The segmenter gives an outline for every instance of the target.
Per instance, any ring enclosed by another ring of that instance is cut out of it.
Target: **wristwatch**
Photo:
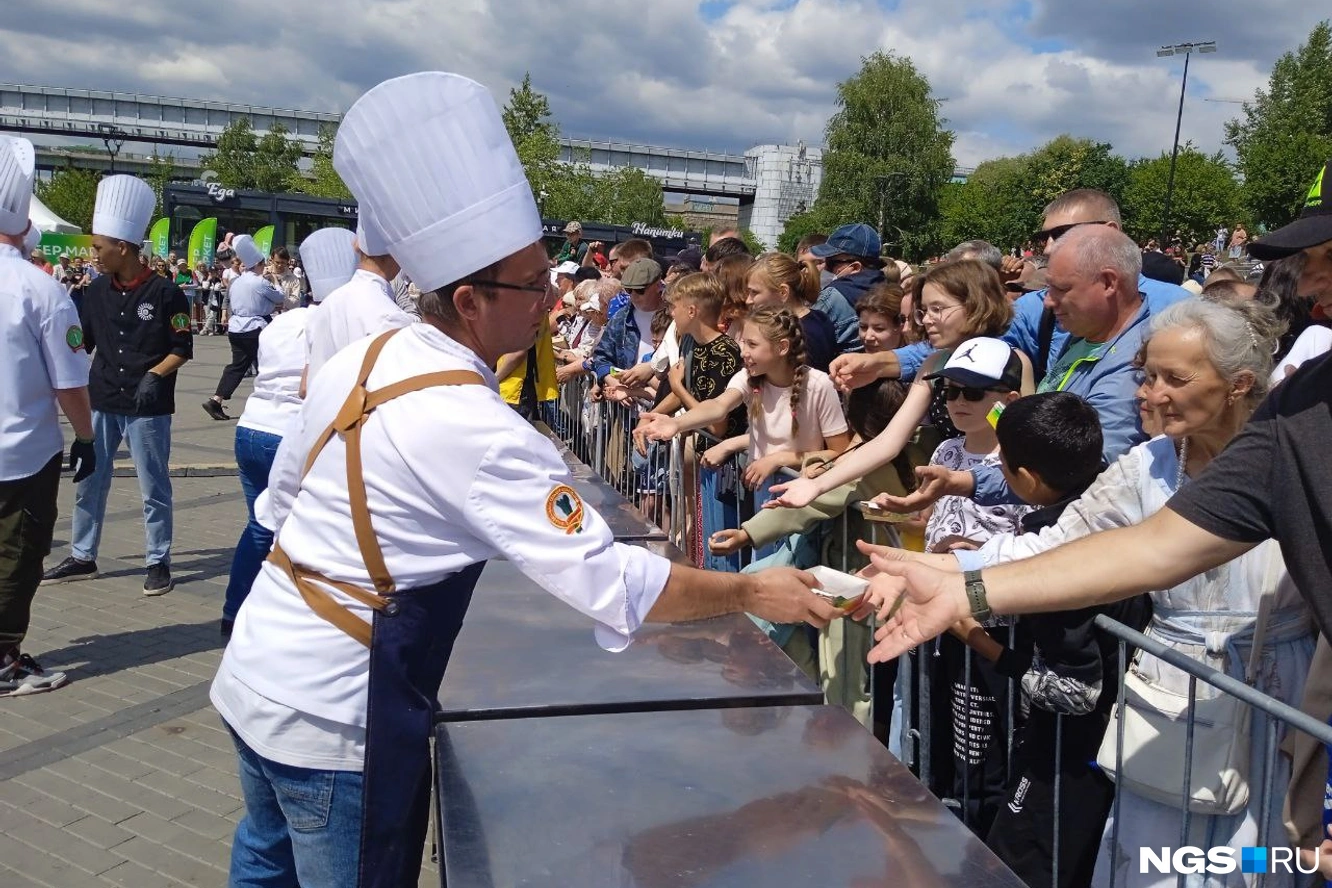
[[[986,622],[991,618],[992,612],[987,600],[985,587],[980,570],[968,570],[963,575],[966,592],[971,612],[971,616],[979,622]]]

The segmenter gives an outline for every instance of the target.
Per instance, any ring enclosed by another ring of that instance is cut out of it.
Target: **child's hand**
[[[660,441],[669,440],[679,433],[678,423],[670,417],[661,414],[647,413],[640,418],[639,428],[647,440]]]
[[[748,532],[743,529],[723,529],[712,534],[708,542],[710,551],[714,554],[724,556],[732,554],[751,544],[751,539]]]
[[[882,494],[875,498],[874,502],[889,511],[900,513],[912,513],[930,507],[945,495],[970,497],[974,492],[974,480],[970,472],[954,471],[939,465],[918,466],[915,471],[919,485],[916,491],[904,497]]]
[[[938,553],[948,553],[953,551],[964,550],[974,551],[980,549],[980,544],[974,541],[958,535],[951,535],[936,542],[931,548],[931,552]]]
[[[778,495],[764,504],[763,508],[803,508],[819,496],[822,492],[814,479],[800,478],[795,480],[774,485],[769,489],[772,493]]]
[[[620,372],[617,378],[620,383],[627,387],[640,387],[646,384],[655,374],[650,364],[645,361]]]
[[[744,472],[742,479],[745,486],[749,489],[757,489],[764,481],[781,467],[781,462],[771,457],[764,457],[749,463]]]
[[[1325,879],[1332,880],[1332,838],[1324,840],[1317,851],[1305,849],[1298,850],[1305,870],[1311,869],[1316,863],[1319,874]],[[1328,826],[1327,834],[1332,837],[1332,826]]]
[[[810,462],[802,471],[802,477],[809,479],[817,478],[828,470],[828,463],[824,462]]]
[[[715,469],[720,468],[730,456],[724,445],[719,444],[707,449],[700,457],[700,461],[702,465],[708,468]]]

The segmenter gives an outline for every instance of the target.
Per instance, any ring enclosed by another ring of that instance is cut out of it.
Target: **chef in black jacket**
[[[172,537],[172,490],[168,470],[176,372],[192,355],[192,335],[188,301],[176,284],[151,272],[139,253],[156,201],[152,188],[137,177],[116,174],[99,182],[93,220],[93,247],[104,273],[89,285],[80,314],[85,346],[93,356],[89,381],[98,469],[77,487],[69,557],[43,575],[43,583],[61,583],[98,577],[96,559],[112,477],[113,458],[123,439],[128,441],[144,503],[147,572],[144,595],[162,595],[174,588],[169,566]]]

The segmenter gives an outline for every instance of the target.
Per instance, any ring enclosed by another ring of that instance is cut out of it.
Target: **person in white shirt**
[[[239,614],[210,695],[237,745],[246,811],[233,841],[230,885],[396,886],[417,881],[429,802],[429,731],[442,677],[475,582],[487,558],[506,557],[549,592],[598,621],[603,645],[619,650],[643,622],[694,619],[737,610],[824,626],[837,612],[810,592],[814,577],[784,568],[752,575],[714,574],[676,565],[641,548],[617,544],[603,518],[582,502],[554,445],[504,405],[489,367],[502,355],[530,347],[553,300],[537,206],[492,97],[481,85],[457,75],[430,72],[390,80],[372,89],[345,114],[335,142],[334,165],[358,201],[393,233],[384,247],[420,287],[423,322],[365,339],[336,354],[319,373],[269,480],[277,540]]]
[[[266,258],[250,235],[239,235],[232,241],[236,256],[245,270],[229,287],[230,315],[228,322],[228,336],[232,352],[232,361],[224,368],[214,395],[203,403],[203,408],[215,421],[232,419],[223,409],[223,403],[230,398],[248,371],[258,360],[260,333],[270,323],[272,313],[281,307],[285,298],[284,293],[263,276]]]
[[[28,217],[34,172],[34,148],[26,139],[2,138],[0,142],[0,338],[5,344],[0,355],[0,457],[0,696],[17,696],[51,690],[67,683],[65,673],[47,671],[21,649],[29,624],[31,605],[42,577],[42,562],[50,550],[57,513],[57,496],[64,450],[56,404],[71,422],[75,435],[69,459],[76,483],[92,474],[96,463],[88,382],[90,364],[77,312],[62,286],[27,260],[23,236],[33,229]]]
[[[235,550],[222,611],[221,635],[229,638],[235,618],[272,546],[273,533],[256,518],[255,501],[268,487],[270,470],[283,438],[299,414],[301,402],[300,386],[305,366],[306,329],[315,309],[302,307],[286,310],[265,327],[259,338],[259,360],[261,368],[237,425],[235,447],[239,478],[247,502],[248,518]],[[332,291],[349,280],[357,265],[353,233],[343,228],[328,228],[314,232],[300,246],[300,255],[309,270],[312,300],[317,307]]]
[[[417,319],[401,308],[392,281],[400,276],[401,267],[382,247],[383,236],[370,216],[364,212],[357,233],[358,267],[352,279],[329,295],[322,305],[317,317],[312,318],[307,335],[307,358],[306,387],[330,358],[348,345],[369,335],[407,326]]]

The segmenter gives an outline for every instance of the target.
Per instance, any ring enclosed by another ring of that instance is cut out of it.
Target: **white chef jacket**
[[[302,403],[299,392],[306,348],[306,328],[311,309],[297,308],[285,311],[264,328],[259,338],[259,372],[254,381],[253,391],[247,399],[237,425],[283,437],[292,425]]]
[[[267,281],[250,270],[245,270],[229,287],[230,312],[228,323],[228,332],[234,334],[251,332],[263,329],[269,322],[264,319],[284,302],[284,294]]]
[[[378,274],[359,268],[347,283],[336,289],[321,302],[316,316],[312,318],[307,330],[307,387],[332,356],[351,344],[369,335],[407,326],[416,320],[398,306],[395,294],[389,282]]]
[[[475,354],[430,325],[414,324],[389,340],[368,380],[371,391],[416,375],[445,370],[470,370],[480,375],[486,385],[437,387],[407,394],[376,408],[362,429],[363,470],[372,522],[389,572],[400,589],[433,584],[481,560],[506,557],[543,588],[600,623],[597,639],[608,649],[622,649],[660,595],[670,574],[670,562],[641,548],[617,544],[603,517],[585,506],[579,531],[568,525],[569,471],[553,445],[502,402],[493,373]],[[266,561],[239,613],[210,696],[226,722],[262,756],[291,766],[334,770],[362,769],[369,654],[365,647],[309,609],[285,571]],[[281,546],[294,563],[368,590],[373,588],[350,521],[344,441],[333,436],[302,483],[298,476],[318,436],[340,411],[372,340],[368,338],[341,351],[324,369],[283,442],[268,483]],[[372,611],[330,587],[332,596],[368,622]]]
[[[0,452],[0,481],[18,480],[36,474],[57,454],[63,451],[63,439],[58,417],[54,390],[84,387],[88,384],[90,360],[84,345],[79,316],[64,287],[24,258],[18,248],[0,243]]]

